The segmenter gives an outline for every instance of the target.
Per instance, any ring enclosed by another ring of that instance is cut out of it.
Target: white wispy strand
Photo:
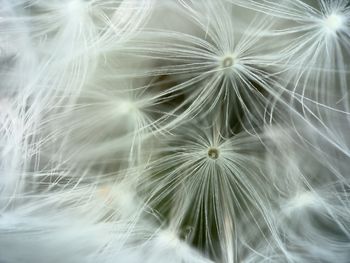
[[[308,123],[317,127],[327,140],[345,154],[349,156],[349,145],[338,126],[338,121],[334,122],[335,118],[340,118],[347,123],[349,110],[348,87],[348,81],[349,69],[348,64],[350,45],[350,9],[348,1],[341,0],[331,1],[324,0],[314,1],[285,1],[281,2],[261,1],[239,1],[232,1],[240,5],[276,18],[279,22],[268,34],[279,40],[280,44],[278,63],[283,63],[287,71],[284,77],[292,95],[292,103],[301,104],[302,112],[305,116]],[[343,114],[334,114],[336,112]]]
[[[140,69],[141,73],[153,76],[168,76],[182,81],[163,92],[175,96],[179,94],[186,94],[186,100],[175,109],[173,113],[180,114],[177,122],[200,115],[205,115],[222,107],[227,119],[236,118],[248,128],[254,127],[254,123],[262,122],[266,115],[271,115],[265,109],[269,101],[268,96],[272,96],[271,100],[277,100],[281,92],[275,89],[272,79],[266,78],[270,75],[274,75],[272,70],[269,74],[265,69],[269,69],[272,63],[264,53],[264,40],[257,34],[253,35],[250,32],[266,27],[271,26],[271,21],[266,18],[260,18],[263,22],[256,18],[252,24],[241,28],[235,27],[235,22],[232,16],[235,14],[231,6],[226,5],[220,2],[216,3],[209,1],[204,5],[194,1],[190,10],[182,15],[188,15],[190,19],[195,21],[194,28],[199,27],[196,32],[191,34],[174,31],[152,31],[141,34],[134,46],[127,47],[126,51],[153,60],[156,67],[149,69]],[[218,12],[226,19],[216,21]],[[241,111],[244,117],[240,116]],[[220,102],[225,102],[219,106]]]

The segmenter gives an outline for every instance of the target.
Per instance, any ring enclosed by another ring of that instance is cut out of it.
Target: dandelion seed
[[[225,140],[225,129],[220,129],[222,123],[217,123],[212,127],[206,127],[202,130],[198,130],[192,126],[179,127],[179,135],[171,140],[165,149],[170,148],[165,156],[163,150],[159,153],[162,157],[149,163],[148,167],[149,178],[141,179],[141,188],[145,187],[146,199],[150,199],[150,206],[154,207],[170,225],[176,223],[181,231],[191,226],[192,230],[185,240],[200,249],[209,252],[212,258],[216,260],[222,260],[227,257],[231,259],[239,257],[239,252],[232,248],[233,240],[235,235],[244,235],[239,226],[241,220],[248,220],[251,224],[250,228],[259,232],[259,228],[267,222],[250,218],[253,213],[262,214],[265,220],[270,220],[265,210],[265,205],[262,201],[267,199],[261,187],[266,183],[267,177],[263,174],[259,174],[259,158],[252,153],[246,155],[251,146],[259,143],[241,134]],[[248,234],[246,242],[251,239]]]
[[[227,122],[234,118],[247,130],[259,125],[258,122],[264,122],[264,118],[265,106],[268,95],[277,100],[281,94],[275,87],[272,80],[266,77],[269,65],[268,58],[257,54],[265,47],[258,45],[260,36],[250,34],[250,30],[259,30],[263,27],[270,27],[272,22],[265,20],[259,26],[255,20],[253,24],[240,30],[235,24],[234,17],[231,16],[232,6],[223,2],[217,2],[207,1],[208,8],[195,1],[190,1],[191,6],[183,3],[188,9],[188,15],[192,18],[194,25],[199,27],[200,32],[195,36],[180,32],[170,31],[143,32],[135,40],[135,47],[124,47],[128,54],[150,59],[155,66],[142,68],[131,76],[138,77],[168,75],[177,80],[174,85],[164,90],[164,97],[177,97],[184,95],[185,101],[179,104],[171,113],[181,116],[172,125],[176,127],[178,120],[195,118],[197,116],[203,117],[214,112],[222,112]],[[216,19],[206,21],[207,17],[215,17],[218,12],[222,14],[223,23]],[[194,11],[198,7],[203,9],[201,13]]]
[[[119,106],[118,108],[120,109],[119,112],[123,115],[131,115],[135,113],[136,115],[137,110],[138,110],[136,105],[133,102],[129,101],[122,101]]]
[[[222,67],[225,68],[229,68],[235,65],[236,64],[236,60],[234,56],[225,56],[222,61]]]
[[[216,148],[209,148],[208,153],[209,158],[213,159],[214,160],[218,159],[219,155],[219,150]]]
[[[291,213],[296,212],[301,210],[311,208],[309,207],[317,206],[318,204],[318,199],[314,194],[309,191],[307,191],[303,193],[299,193],[290,200],[289,200],[287,205],[286,203],[286,208],[287,212]]]
[[[326,18],[324,22],[325,27],[331,32],[333,32],[333,33],[338,31],[343,27],[344,23],[343,19],[341,15],[333,14],[332,14],[327,17]]]

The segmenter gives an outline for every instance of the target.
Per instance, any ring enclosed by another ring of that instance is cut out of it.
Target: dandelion
[[[200,124],[179,127],[180,133],[173,138],[164,149],[160,148],[159,156],[166,153],[166,157],[160,157],[154,161],[149,163],[148,175],[152,178],[147,180],[142,185],[149,185],[145,193],[150,195],[150,205],[159,211],[167,224],[175,224],[180,232],[190,228],[190,233],[186,236],[185,240],[201,248],[212,257],[222,262],[231,262],[241,257],[240,252],[235,250],[233,246],[245,242],[252,242],[248,239],[250,234],[269,224],[268,208],[265,203],[269,201],[269,195],[264,186],[269,183],[269,179],[260,168],[262,160],[263,149],[259,149],[259,142],[243,133],[230,138],[225,137],[224,131],[219,124],[213,126]],[[250,229],[245,233],[241,227],[247,221],[251,222]],[[257,220],[251,217],[260,214],[262,220]],[[198,130],[200,126],[204,127]]]
[[[348,93],[350,5],[347,0],[287,0],[281,1],[259,0],[50,0],[1,0],[0,10],[0,262],[12,263],[27,262],[102,262],[153,263],[160,262],[207,263],[211,262],[278,263],[338,262],[347,263],[350,257],[349,148],[349,98]]]
[[[197,30],[193,35],[184,32],[157,30],[142,33],[135,41],[135,45],[123,49],[128,52],[154,61],[155,66],[149,66],[132,75],[137,76],[157,76],[161,75],[170,76],[179,83],[168,88],[163,92],[172,96],[185,95],[184,101],[174,110],[174,114],[180,114],[178,120],[193,118],[199,115],[203,117],[213,112],[223,112],[228,125],[229,120],[233,118],[248,130],[259,125],[264,121],[265,115],[269,116],[266,107],[270,101],[279,99],[280,92],[274,85],[273,79],[268,77],[274,74],[272,63],[263,52],[271,52],[263,47],[264,39],[259,34],[253,35],[252,31],[259,32],[262,28],[271,26],[272,22],[268,19],[262,17],[259,25],[257,16],[251,25],[241,28],[237,26],[233,16],[235,7],[220,2],[206,1],[206,6],[190,0],[190,4],[180,2],[185,8],[184,15],[188,16]],[[223,19],[223,23],[215,17],[220,13]]]

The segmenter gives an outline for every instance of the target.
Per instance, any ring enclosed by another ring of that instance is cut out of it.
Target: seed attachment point
[[[224,68],[228,68],[233,66],[234,64],[234,58],[232,56],[229,56],[225,57],[222,61],[222,67]]]
[[[219,150],[215,148],[209,148],[207,153],[209,158],[213,159],[214,160],[218,159],[219,155]]]
[[[344,22],[343,20],[344,20],[342,16],[338,14],[332,13],[334,14],[332,14],[325,18],[324,25],[328,31],[332,32],[336,32],[340,30],[343,26]]]

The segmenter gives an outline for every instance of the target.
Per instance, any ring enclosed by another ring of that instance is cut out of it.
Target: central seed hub
[[[218,149],[214,148],[209,148],[208,151],[208,157],[215,160],[219,157],[219,153]]]
[[[336,14],[331,14],[330,17],[329,15],[325,21],[325,26],[331,31],[338,31],[343,25],[343,20],[341,16]]]
[[[232,67],[234,63],[234,58],[230,56],[226,57],[225,57],[222,62],[222,67],[227,68]]]

